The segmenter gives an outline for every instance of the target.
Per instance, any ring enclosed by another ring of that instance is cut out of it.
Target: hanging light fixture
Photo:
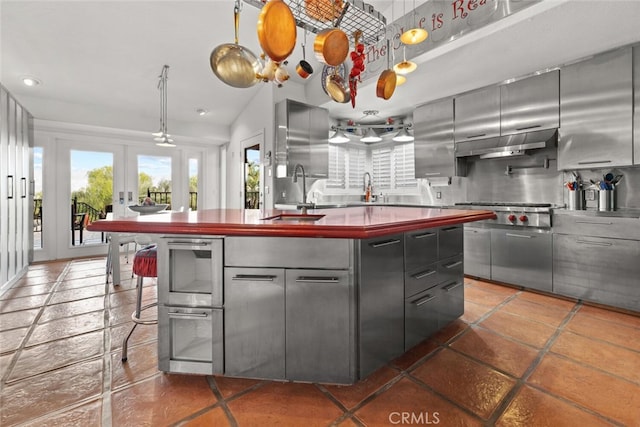
[[[396,85],[396,86],[400,86],[405,83],[406,83],[407,79],[406,76],[399,74],[397,74]]]
[[[378,142],[382,140],[382,138],[376,134],[374,130],[370,127],[365,133],[363,137],[362,136],[360,140],[361,142],[370,143]]]
[[[424,41],[428,37],[428,33],[424,28],[418,27],[416,23],[415,0],[413,2],[413,12],[412,10],[413,18],[413,28],[406,31],[402,34],[400,38],[401,42],[407,45],[413,45],[418,44]],[[406,4],[405,6],[405,16],[406,14]]]
[[[403,46],[403,61],[393,66],[393,68],[396,73],[402,75],[406,75],[416,70],[417,68],[417,64],[413,62],[406,59],[406,46]]]
[[[160,94],[160,127],[159,131],[152,134],[154,137],[154,141],[156,141],[156,145],[166,147],[176,147],[167,131],[167,83],[169,66],[164,64],[159,78],[158,87]]]
[[[393,141],[400,142],[407,142],[414,141],[414,137],[408,132],[407,127],[403,126],[398,133],[392,139]]]
[[[343,130],[337,129],[336,129],[332,136],[327,140],[331,143],[345,143],[350,141],[350,137],[349,139],[345,134]]]

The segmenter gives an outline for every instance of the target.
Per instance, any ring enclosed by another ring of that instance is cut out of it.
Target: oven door
[[[552,235],[549,230],[541,229],[528,229],[512,227],[496,227],[491,230],[491,279],[494,280],[549,292],[552,292]]]

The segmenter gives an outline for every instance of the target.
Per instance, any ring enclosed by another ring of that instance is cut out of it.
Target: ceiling
[[[210,70],[209,55],[220,44],[233,42],[233,0],[170,1],[166,0],[144,1],[58,1],[0,0],[0,76],[2,84],[38,119],[152,132],[159,128],[159,94],[156,82],[164,64],[170,65],[168,87],[168,125],[170,133],[221,143],[227,142],[230,124],[265,84],[245,89],[233,88],[221,82]],[[558,65],[615,47],[640,41],[640,0],[544,0],[499,22],[467,34],[415,58],[420,66],[387,102],[375,96],[376,78],[370,78],[359,86],[356,108],[324,99],[317,103],[330,110],[331,117],[360,119],[364,110],[379,110],[381,118],[409,114],[415,105]],[[256,31],[259,8],[244,3],[240,19],[239,43],[255,53],[260,52]],[[284,84],[319,85],[319,71],[306,81],[295,75],[294,65],[302,58],[301,41],[304,33],[299,29],[297,46],[287,67],[293,78]],[[391,20],[408,4],[388,1],[366,1]],[[313,34],[309,34],[306,58],[317,71],[323,67],[312,56]],[[21,84],[21,76],[32,75],[43,82],[32,89]],[[207,109],[207,115],[199,116],[196,109]]]

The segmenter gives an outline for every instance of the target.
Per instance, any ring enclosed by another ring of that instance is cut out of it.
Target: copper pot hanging
[[[382,71],[377,82],[376,87],[376,93],[377,97],[382,98],[386,100],[390,99],[394,92],[397,84],[397,76],[396,72],[392,69],[389,63],[390,49],[390,45],[388,40],[387,42],[387,55],[388,69]]]
[[[316,57],[320,62],[333,66],[337,66],[344,62],[347,57],[349,49],[349,39],[345,32],[337,28],[330,28],[321,31],[317,34],[314,43],[314,50]]]
[[[269,0],[263,7],[260,13],[257,24],[257,33],[260,44],[265,54],[274,61],[279,63],[285,60],[294,50],[296,43],[297,31],[295,18],[289,7],[281,0]]]

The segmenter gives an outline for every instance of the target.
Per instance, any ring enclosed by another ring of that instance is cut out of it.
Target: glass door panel
[[[141,204],[146,200],[154,203],[169,204],[168,209],[173,209],[172,202],[172,157],[168,156],[157,156],[140,154],[137,156],[138,198],[138,203]]]

